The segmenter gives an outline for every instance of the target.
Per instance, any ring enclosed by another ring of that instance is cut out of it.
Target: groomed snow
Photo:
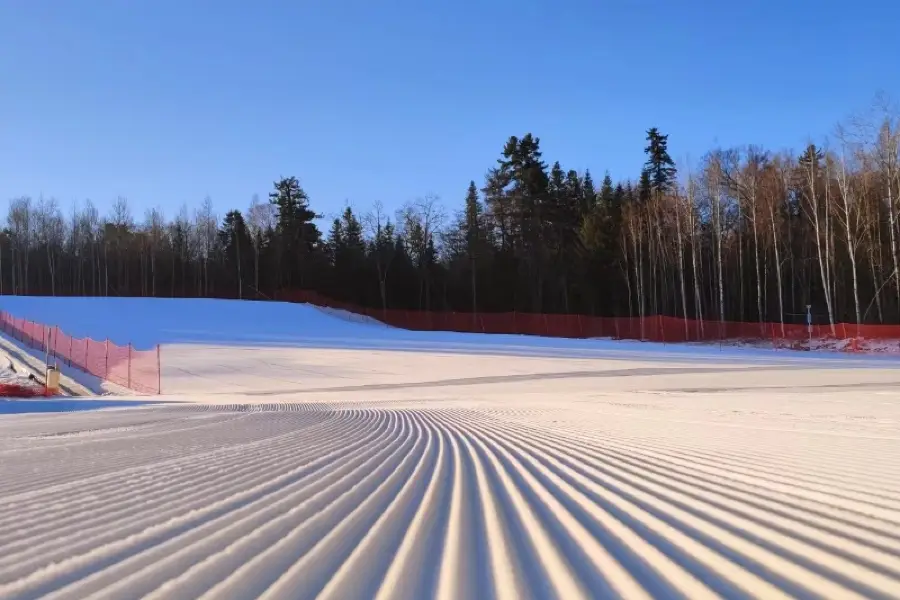
[[[0,308],[83,335],[145,345],[163,343],[164,393],[159,404],[78,412],[0,415],[0,597],[302,598],[753,597],[900,597],[900,377],[896,361],[771,351],[660,346],[597,341],[416,333],[356,322],[305,306],[217,301],[40,299],[1,298]]]

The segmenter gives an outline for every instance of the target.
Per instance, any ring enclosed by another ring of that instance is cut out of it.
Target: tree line
[[[324,233],[317,224],[321,219],[295,176],[278,179],[265,201],[255,197],[246,210],[231,209],[219,217],[208,197],[192,212],[185,206],[169,220],[156,208],[136,219],[126,198],[119,198],[105,216],[90,202],[79,203],[66,214],[54,198],[12,198],[5,228],[0,234],[0,294],[190,297],[273,298],[282,290],[307,289],[367,307],[491,312],[516,311],[624,316],[665,315],[709,320],[803,322],[809,305],[818,322],[900,323],[900,278],[898,274],[900,195],[900,120],[884,102],[876,114],[841,126],[831,144],[807,146],[798,154],[752,146],[710,150],[694,168],[678,170],[670,154],[667,136],[654,127],[646,132],[645,165],[635,180],[614,181],[607,172],[597,183],[590,171],[578,172],[544,160],[538,136],[510,136],[480,183],[471,180],[456,210],[448,210],[434,195],[415,199],[389,215],[380,203],[362,212],[347,206]]]

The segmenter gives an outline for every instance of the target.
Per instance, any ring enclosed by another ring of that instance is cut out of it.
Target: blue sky
[[[105,211],[119,194],[128,197],[138,218],[150,206],[161,206],[170,217],[184,202],[194,206],[209,194],[218,212],[247,206],[254,192],[264,198],[279,175],[297,175],[319,213],[334,214],[348,201],[363,211],[377,199],[391,209],[420,195],[437,194],[450,209],[460,205],[470,178],[480,183],[509,135],[533,132],[541,138],[545,158],[579,170],[590,168],[598,180],[606,169],[616,178],[635,177],[643,161],[644,131],[652,125],[669,134],[672,157],[696,159],[712,146],[757,143],[771,148],[796,147],[830,133],[836,121],[867,107],[878,90],[900,99],[900,47],[896,40],[900,2],[878,1],[625,2],[505,0],[258,1],[0,0],[0,202],[19,195],[54,196],[65,206],[88,197]]]

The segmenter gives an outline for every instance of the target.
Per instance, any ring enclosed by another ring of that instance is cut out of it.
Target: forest
[[[691,168],[676,168],[666,135],[656,128],[646,130],[645,165],[636,178],[619,181],[569,169],[544,157],[539,138],[529,133],[507,139],[481,179],[461,183],[459,199],[447,205],[437,196],[417,197],[390,215],[379,202],[364,210],[348,207],[326,227],[296,176],[275,180],[267,199],[253,198],[248,207],[218,213],[209,198],[168,218],[157,208],[136,216],[126,198],[117,199],[108,214],[101,214],[89,200],[64,209],[55,198],[13,197],[0,238],[0,294],[192,297],[271,299],[284,290],[307,290],[368,307],[477,312],[515,311],[613,316],[665,315],[710,320],[804,323],[808,305],[818,323],[900,323],[900,287],[898,247],[900,204],[900,120],[886,102],[870,113],[841,126],[827,143],[807,146],[797,153],[752,146],[712,149]]]

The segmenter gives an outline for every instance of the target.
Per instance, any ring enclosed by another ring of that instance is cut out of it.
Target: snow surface
[[[0,385],[5,384],[9,384],[42,391],[43,386],[30,379],[26,372],[17,370],[16,366],[10,358],[0,351]],[[4,414],[4,412],[14,412],[15,406],[13,403],[19,400],[0,396],[0,414]]]
[[[60,597],[267,598],[790,597],[900,597],[900,370],[895,360],[759,350],[680,347],[601,341],[407,332],[328,314],[308,306],[218,301],[155,300],[2,299],[0,309],[60,326],[73,334],[163,346],[164,392],[158,404],[77,412],[0,415],[0,598]]]

